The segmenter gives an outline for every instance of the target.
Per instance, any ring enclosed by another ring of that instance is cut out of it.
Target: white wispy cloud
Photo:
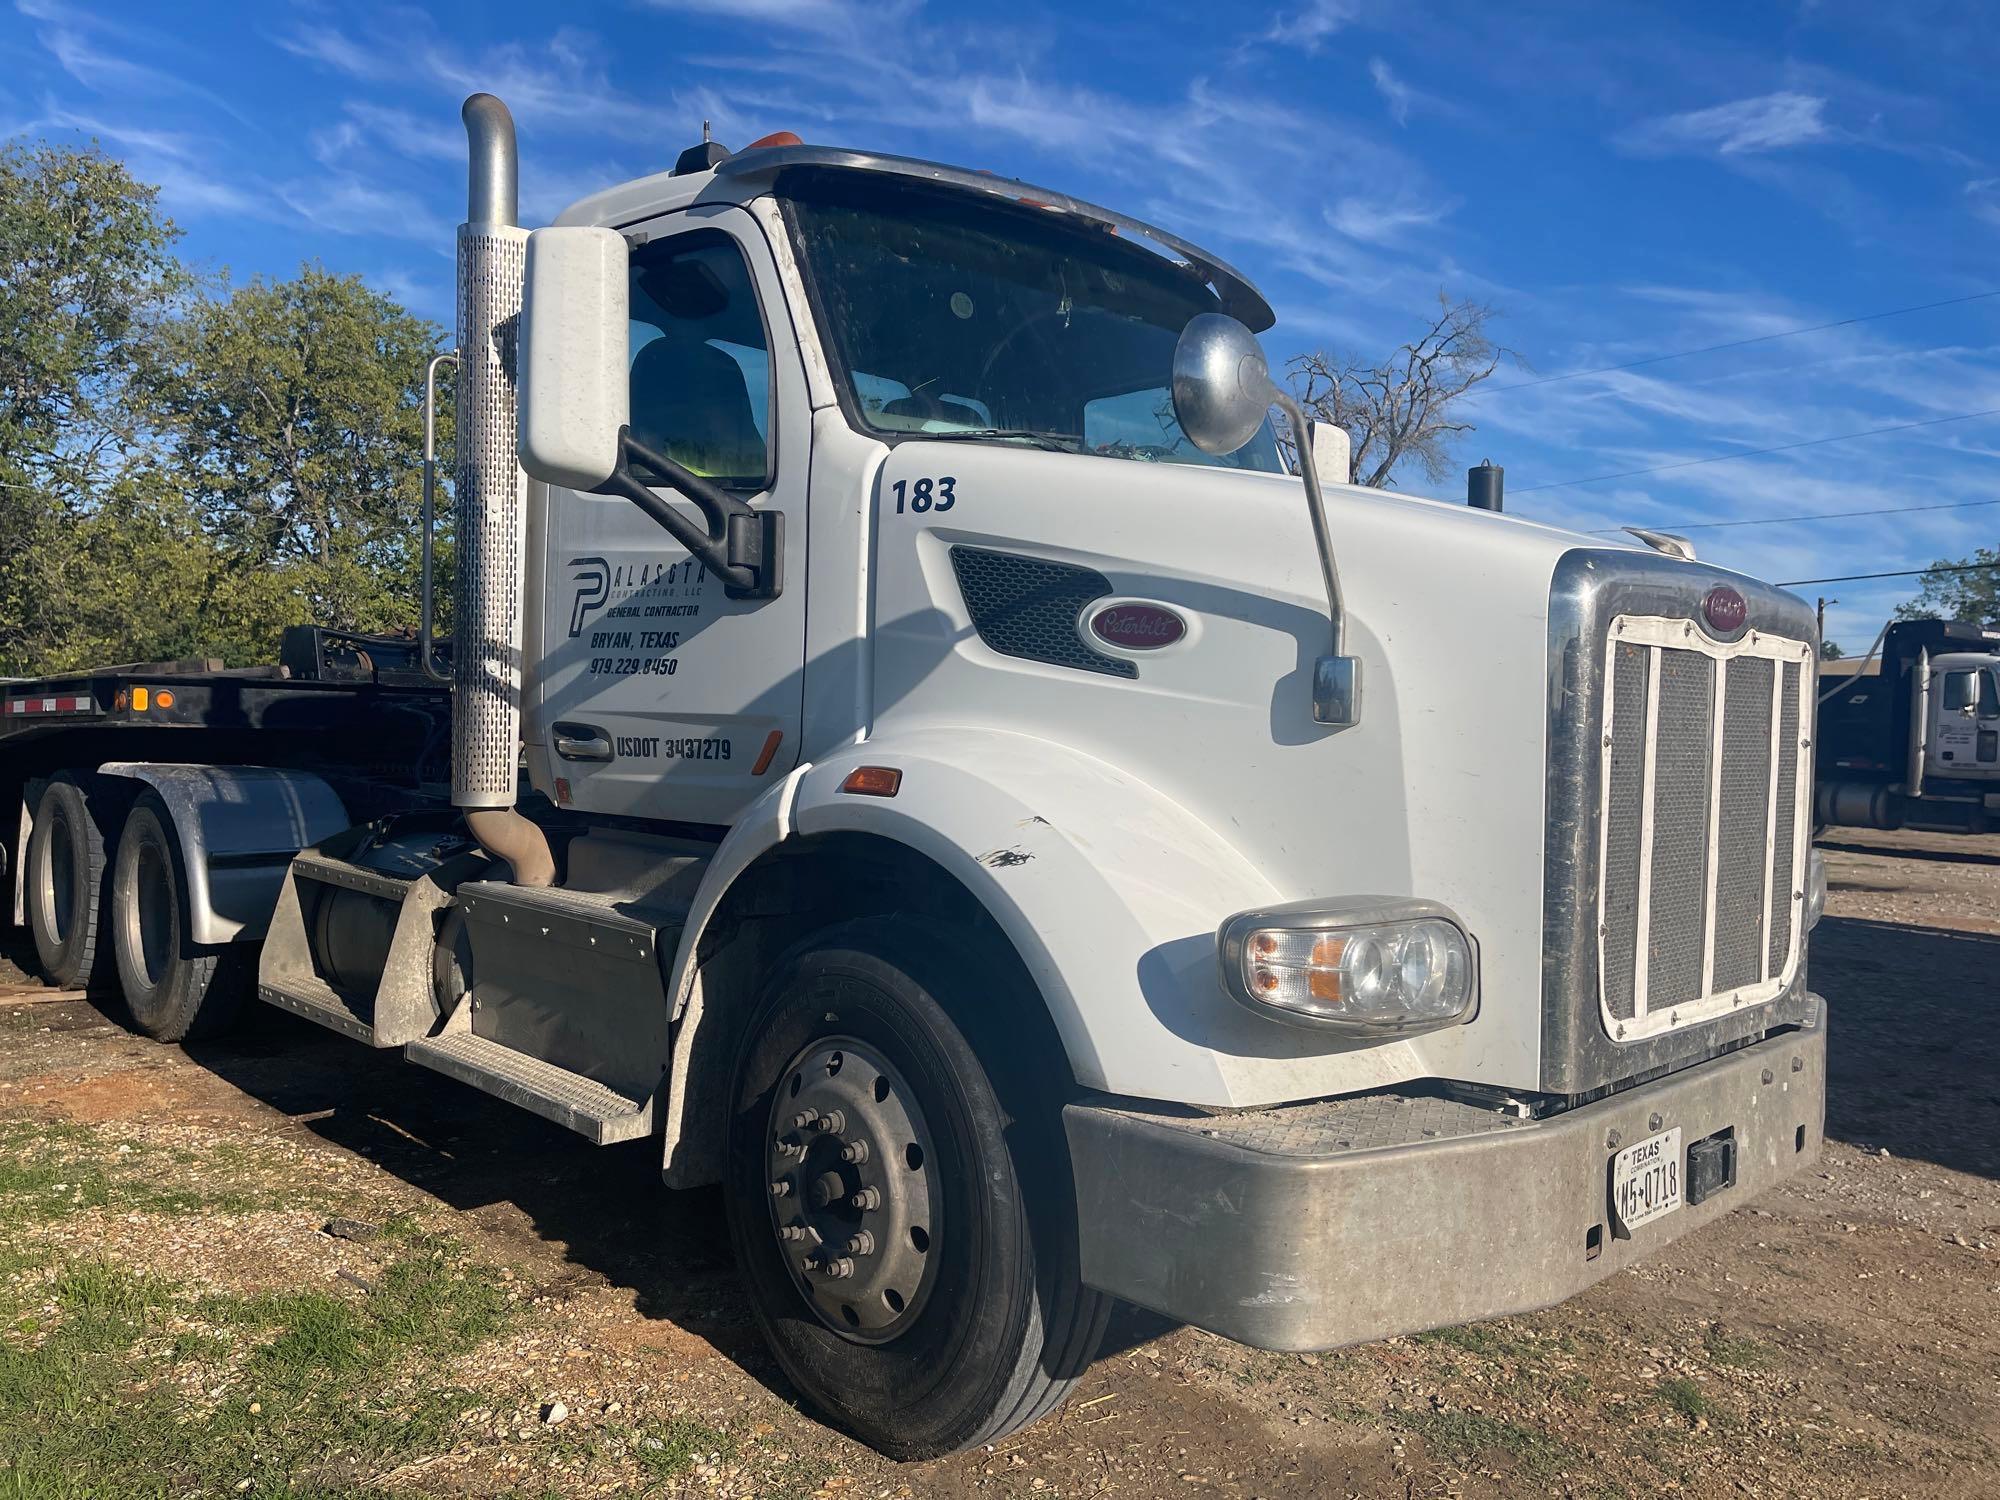
[[[245,124],[251,123],[239,107],[225,96],[141,57],[157,58],[172,50],[169,39],[145,30],[124,26],[88,12],[46,0],[16,0],[17,11],[36,24],[37,39],[71,78],[96,93],[123,98],[177,96],[199,100]]]
[[[1281,11],[1275,14],[1260,40],[1301,45],[1316,53],[1327,40],[1358,18],[1362,9],[1361,0],[1310,0],[1297,11]]]
[[[1391,116],[1398,125],[1407,125],[1413,97],[1412,90],[1380,56],[1370,59],[1369,71],[1372,82],[1385,101]]]
[[[1450,214],[1456,204],[1450,202],[1420,203],[1405,197],[1374,199],[1357,196],[1342,196],[1325,211],[1326,222],[1338,232],[1352,239],[1375,245],[1392,244],[1405,238],[1410,231],[1434,226]]]
[[[1834,134],[1823,117],[1827,102],[1823,97],[1791,91],[1781,91],[1692,111],[1656,117],[1632,126],[1614,139],[1629,152],[1652,155],[1687,154],[1745,155],[1778,151],[1830,140]]]

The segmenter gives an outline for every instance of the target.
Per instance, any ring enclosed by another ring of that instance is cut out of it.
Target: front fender
[[[1407,1042],[1351,1044],[1253,1015],[1229,998],[1217,977],[1216,932],[1227,916],[1283,897],[1257,867],[1218,833],[1151,787],[1115,767],[1044,739],[984,729],[938,729],[889,736],[845,748],[799,774],[787,821],[803,835],[856,830],[894,839],[929,857],[963,883],[1010,939],[1040,988],[1079,1082],[1108,1092],[1220,1107],[1240,1107],[1386,1085],[1425,1071]],[[904,774],[895,797],[847,794],[838,789],[849,771],[862,764],[894,766]]]

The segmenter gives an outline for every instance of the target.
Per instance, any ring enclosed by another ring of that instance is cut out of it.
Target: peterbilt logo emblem
[[[1718,635],[1728,635],[1740,630],[1747,621],[1748,607],[1744,597],[1731,586],[1719,585],[1708,592],[1702,603],[1703,615],[1710,629]]]
[[[1101,608],[1089,618],[1090,630],[1101,640],[1127,650],[1154,650],[1175,644],[1187,634],[1187,623],[1180,615],[1162,606],[1140,603],[1120,603]]]

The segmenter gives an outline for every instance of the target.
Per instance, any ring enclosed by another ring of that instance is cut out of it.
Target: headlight
[[[1805,895],[1804,928],[1810,930],[1818,923],[1825,909],[1828,893],[1828,885],[1824,855],[1817,848],[1809,850]]]
[[[1358,898],[1335,902],[1310,902],[1237,915],[1225,924],[1219,937],[1223,984],[1237,1000],[1268,1016],[1327,1029],[1398,1034],[1434,1029],[1461,1020],[1471,1012],[1476,992],[1472,943],[1454,916],[1432,902]]]

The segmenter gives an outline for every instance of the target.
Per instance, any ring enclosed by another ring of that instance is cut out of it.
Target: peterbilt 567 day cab
[[[166,1040],[221,1023],[231,996],[197,967],[233,938],[262,939],[258,996],[608,1142],[656,1137],[669,1184],[721,1181],[745,1288],[782,1367],[816,1408],[890,1453],[920,1456],[987,1441],[1050,1410],[1090,1359],[1113,1297],[1270,1349],[1308,1350],[1552,1303],[1811,1162],[1822,1141],[1824,1012],[1806,985],[1814,622],[1803,602],[1739,575],[1478,510],[1317,481],[1341,439],[1313,430],[1291,474],[1273,437],[1264,298],[1221,259],[1127,216],[996,176],[781,139],[688,151],[673,170],[585,198],[533,235],[515,225],[513,127],[496,99],[473,98],[470,221],[461,229],[451,787],[434,810],[349,811],[357,788],[239,735],[226,757],[125,737],[113,756],[45,732],[30,792],[26,904],[46,947],[97,915],[88,878],[44,901],[56,872],[107,859],[122,872],[103,915],[139,1023]],[[242,855],[208,847],[218,808],[264,810],[264,917],[229,929],[207,908]]]
[[[1905,620],[1886,625],[1878,651],[1858,661],[1824,663],[1817,739],[1817,818],[1824,824],[1892,829],[1904,827],[1979,834],[2000,826],[2000,632],[1963,621]]]

